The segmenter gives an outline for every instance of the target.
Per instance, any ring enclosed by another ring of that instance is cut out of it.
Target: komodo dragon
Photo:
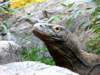
[[[33,33],[44,42],[48,49],[56,64],[57,65],[63,67],[69,68],[71,70],[80,74],[81,75],[100,75],[100,56],[95,55],[97,54],[88,53],[82,50],[81,49],[80,43],[77,37],[68,30],[63,26],[59,25],[47,24],[49,25],[43,24],[37,23],[39,24],[35,24],[34,26]]]

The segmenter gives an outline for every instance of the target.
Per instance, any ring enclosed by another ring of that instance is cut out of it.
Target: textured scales
[[[63,26],[51,24],[41,24],[39,23],[34,25],[33,33],[44,42],[48,49],[56,64],[57,65],[59,66],[68,68],[75,72],[79,73],[81,75],[99,75],[100,73],[100,64],[97,63],[100,63],[100,56],[98,56],[94,54],[85,52],[81,49],[83,49],[81,46],[81,44],[76,36],[73,34]]]

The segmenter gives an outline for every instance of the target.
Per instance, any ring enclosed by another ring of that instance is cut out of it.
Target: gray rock
[[[24,61],[26,62],[16,62],[3,65],[0,66],[0,74],[3,75],[80,75],[78,74],[73,72],[67,69],[55,66],[46,65],[42,63],[29,61]]]
[[[19,53],[21,49],[21,47],[12,41],[0,41],[0,64],[5,64],[11,62],[19,61],[20,59]]]

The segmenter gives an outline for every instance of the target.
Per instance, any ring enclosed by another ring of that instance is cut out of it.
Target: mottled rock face
[[[18,44],[26,48],[38,47],[36,46],[40,47],[44,46],[43,45],[41,41],[32,34],[32,27],[33,29],[32,24],[31,26],[28,22],[22,21],[24,22],[21,22],[17,25],[13,27],[10,28],[9,31],[11,35],[8,34],[7,36],[9,37],[9,36],[11,37],[7,39],[10,40],[14,41]]]
[[[3,75],[80,75],[78,74],[77,74],[67,69],[55,66],[46,65],[42,63],[29,61],[25,61],[27,62],[16,62],[3,65],[0,65],[0,74]]]
[[[15,43],[11,41],[0,41],[0,64],[5,64],[10,62],[21,61],[19,54],[21,50],[21,47]]]

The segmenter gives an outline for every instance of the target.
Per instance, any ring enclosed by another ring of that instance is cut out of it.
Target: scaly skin
[[[81,75],[100,75],[100,67],[96,67],[99,66],[100,66],[98,63],[100,63],[100,56],[96,55],[97,54],[88,53],[82,50],[80,49],[82,49],[80,45],[81,44],[75,35],[73,34],[63,26],[50,24],[46,25],[47,24],[38,24],[40,23],[34,25],[33,33],[44,42],[48,49],[56,64],[57,65],[63,67],[69,68],[71,70],[80,74]],[[99,65],[96,65],[97,64]]]

